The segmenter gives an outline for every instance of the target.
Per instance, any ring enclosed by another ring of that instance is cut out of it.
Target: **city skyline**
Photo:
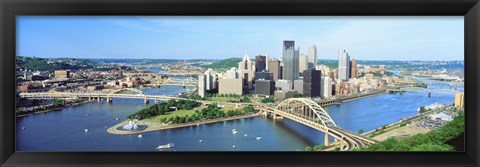
[[[300,54],[308,54],[308,46],[317,45],[317,59],[337,59],[337,51],[344,48],[354,57],[358,60],[431,60],[447,61],[452,60],[463,60],[463,19],[459,17],[285,17],[180,17],[170,16],[166,17],[100,16],[79,17],[51,16],[19,16],[17,20],[17,56],[52,58],[68,57],[75,58],[154,59],[214,59],[239,58],[246,52],[251,56],[268,54],[270,58],[282,58],[282,41],[287,40],[294,40],[300,48]]]

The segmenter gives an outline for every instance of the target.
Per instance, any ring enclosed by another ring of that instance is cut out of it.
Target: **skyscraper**
[[[281,76],[280,69],[281,71],[280,65],[280,61],[278,60],[271,60],[273,61],[268,61],[268,71],[272,73],[273,73],[273,80],[276,81],[280,78],[281,78]]]
[[[323,98],[328,98],[332,96],[332,79],[330,77],[324,76],[326,77],[322,77],[322,81],[321,84],[322,82],[321,96],[325,97]]]
[[[350,74],[350,78],[357,78],[357,72],[358,74],[357,69],[357,63],[355,59],[352,59],[350,65],[351,72]]]
[[[317,64],[317,54],[316,45],[313,45],[309,47],[308,54],[308,69],[313,68],[315,68]]]
[[[256,72],[260,72],[266,70],[267,68],[266,69],[267,64],[266,66],[267,62],[267,58],[268,57],[259,55],[255,57],[255,60]]]
[[[338,79],[341,80],[348,80],[350,77],[350,57],[347,52],[343,49],[339,51],[338,60]]]
[[[198,93],[200,96],[201,97],[205,97],[206,87],[205,89],[206,84],[205,81],[205,76],[203,75],[199,75],[198,78]]]
[[[295,48],[295,42],[293,41],[289,41],[285,40],[287,41],[283,41],[283,61],[284,65],[283,70],[283,79],[286,80],[290,81],[292,84],[298,75],[298,63],[299,61],[298,52]],[[290,90],[292,89],[291,87]]]
[[[322,77],[321,71],[313,69],[307,69],[309,70],[305,70],[303,76],[303,95],[307,97],[320,97],[321,95],[321,75]]]
[[[308,56],[303,54],[302,53],[299,57],[299,72],[302,73],[306,70],[310,68],[309,67]]]
[[[243,85],[245,89],[252,89],[253,87],[253,83],[255,71],[255,67],[252,63],[247,54],[245,52],[245,54],[241,62],[239,62],[238,67],[238,68],[240,71],[241,78],[243,81]]]

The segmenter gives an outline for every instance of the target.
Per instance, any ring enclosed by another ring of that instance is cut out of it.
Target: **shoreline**
[[[30,113],[18,115],[16,115],[16,119],[17,118],[33,115],[38,114],[45,113],[57,110],[59,110],[69,107],[71,107],[84,104],[94,101],[96,100],[89,100],[91,101],[86,100],[88,101],[84,101],[77,103],[70,104],[60,107],[59,107],[43,110],[38,111]]]
[[[386,128],[377,131],[378,128],[369,131],[361,134],[363,136],[382,141],[390,137],[405,135],[413,136],[413,135],[421,133],[426,133],[430,131],[432,131],[432,129],[426,129],[419,127],[415,127],[414,123],[425,116],[440,112],[441,111],[447,107],[452,105],[447,105],[443,107],[442,108],[425,113],[420,113],[411,117],[409,117],[405,120],[403,121],[399,121],[386,125],[378,127],[381,128],[385,126]],[[370,137],[369,137],[372,133],[376,132],[380,132],[383,131],[383,133],[375,135],[376,136]],[[409,122],[409,125],[401,127],[398,126],[400,125]]]
[[[146,129],[139,131],[120,131],[116,129],[119,127],[128,124],[128,119],[111,127],[107,129],[108,134],[121,135],[127,135],[144,133],[157,131],[180,128],[191,126],[197,126],[195,125],[214,123],[233,120],[248,118],[260,116],[259,112],[254,114],[235,116],[222,118],[212,119],[202,121],[198,122],[193,122],[178,124],[163,125],[155,122],[143,121],[139,121],[138,120],[137,125],[146,125],[147,127]]]

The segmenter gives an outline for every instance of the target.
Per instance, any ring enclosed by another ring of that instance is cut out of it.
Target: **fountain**
[[[116,130],[123,131],[140,131],[148,127],[145,125],[137,125],[135,121],[129,120],[128,124],[125,124],[127,125],[117,127]]]
[[[123,126],[122,129],[125,130],[134,130],[138,129],[138,126],[135,124],[137,123],[135,123],[130,120],[128,124]]]

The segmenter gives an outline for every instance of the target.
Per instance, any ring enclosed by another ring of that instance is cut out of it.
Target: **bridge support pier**
[[[154,103],[156,104],[158,101],[157,97],[156,99],[155,97]]]
[[[428,96],[430,99],[431,95],[431,92],[428,92]]]
[[[329,146],[329,137],[328,130],[325,134],[324,141],[324,146]]]
[[[97,97],[97,102],[100,102],[100,96]]]
[[[144,100],[144,104],[148,104],[149,103],[149,99],[145,97]]]
[[[113,99],[112,97],[107,97],[107,103],[112,103]]]
[[[273,119],[276,120],[283,120],[283,117],[279,115],[273,113]]]

